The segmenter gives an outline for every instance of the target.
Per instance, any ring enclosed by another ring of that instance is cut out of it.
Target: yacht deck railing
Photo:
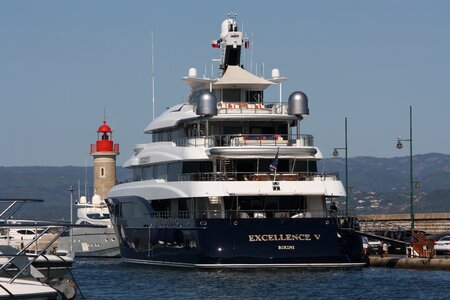
[[[314,181],[337,180],[339,179],[338,173],[332,173],[302,172],[297,172],[293,173],[285,172],[274,173],[264,172],[259,173],[251,172],[205,172],[203,173],[188,173],[179,175],[178,181]]]
[[[241,102],[218,102],[217,104],[218,114],[269,114],[286,115],[288,114],[287,109],[288,109],[287,104],[276,102],[278,103],[269,103],[267,102],[263,103]]]
[[[121,181],[117,181],[116,185],[137,181],[159,179],[167,182],[172,181],[332,181],[339,180],[339,172],[329,173],[305,172],[279,172],[275,173],[263,172],[196,172],[194,173],[186,173],[178,175],[170,180],[169,179],[167,174],[160,176],[157,178],[143,178]]]
[[[180,138],[173,141],[177,146],[184,147],[230,147],[253,146],[307,146],[313,147],[313,135],[302,134],[298,136],[295,134],[228,134],[226,135],[220,135],[204,136]]]
[[[345,211],[330,212],[329,210],[323,210],[275,209],[240,209],[238,210],[206,210],[184,211],[159,211],[151,213],[151,217],[157,219],[187,219],[192,218],[209,220],[207,219],[264,219],[266,218],[271,219],[285,219],[308,218],[335,218],[339,219],[339,225],[345,226],[345,220],[346,220],[355,216],[354,212],[350,212],[346,218]]]

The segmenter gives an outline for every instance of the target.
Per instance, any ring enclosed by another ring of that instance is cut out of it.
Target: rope
[[[69,268],[69,272],[75,284],[78,291],[79,291],[81,298],[81,299],[85,299],[85,298],[82,292],[80,287],[77,282],[71,270]]]

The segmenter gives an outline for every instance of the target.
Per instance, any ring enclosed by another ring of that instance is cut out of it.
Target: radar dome
[[[273,70],[272,68],[272,78],[279,78],[280,76],[280,70],[278,68],[274,68]]]
[[[190,68],[189,67],[188,76],[189,77],[197,77],[197,72],[196,68],[192,68],[194,67]]]
[[[92,204],[95,205],[101,205],[102,201],[101,197],[99,196],[101,195],[95,194],[92,198]]]
[[[198,115],[205,115],[203,116],[212,115],[217,115],[217,100],[214,94],[210,92],[204,91],[198,95],[196,113]]]
[[[87,202],[87,198],[85,196],[81,196],[79,200],[79,203],[82,204],[86,204]]]
[[[288,104],[288,114],[291,115],[301,116],[302,115],[309,115],[308,100],[307,96],[303,92],[297,91],[292,93],[289,97]]]

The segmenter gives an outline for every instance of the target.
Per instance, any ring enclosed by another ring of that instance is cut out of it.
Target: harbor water
[[[81,289],[78,299],[123,299],[304,299],[308,298],[321,299],[448,299],[450,295],[450,271],[432,271],[378,268],[373,267],[350,270],[305,270],[301,269],[265,270],[203,270],[176,268],[166,268],[125,263],[118,259],[81,259],[76,262],[73,274]]]

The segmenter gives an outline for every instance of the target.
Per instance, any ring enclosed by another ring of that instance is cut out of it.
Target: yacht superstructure
[[[329,216],[325,199],[345,196],[345,189],[336,174],[324,174],[317,171],[317,161],[322,158],[321,152],[314,145],[312,136],[300,133],[300,122],[309,113],[307,96],[301,92],[292,92],[287,103],[266,101],[264,94],[265,89],[284,80],[277,69],[272,70],[272,79],[261,78],[244,69],[240,61],[241,50],[248,45],[248,39],[238,30],[235,17],[229,17],[222,23],[220,39],[212,41],[212,45],[221,49],[220,78],[200,78],[193,67],[183,79],[191,88],[188,102],[171,107],[147,126],[145,133],[152,135],[152,143],[135,145],[134,154],[124,165],[133,170],[133,181],[117,185],[109,191],[107,201],[113,225],[119,240],[122,259],[131,262],[163,265],[211,268],[243,267],[351,267],[364,265],[361,238],[352,232],[357,222],[352,216]]]

